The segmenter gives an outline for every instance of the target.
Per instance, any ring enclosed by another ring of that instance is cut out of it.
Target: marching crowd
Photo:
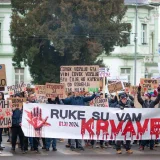
[[[15,152],[17,141],[18,139],[20,143],[20,146],[19,146],[24,154],[30,149],[30,150],[35,152],[39,152],[40,138],[30,137],[25,137],[21,127],[23,109],[16,108],[13,110],[12,119],[12,127],[4,130],[8,132],[8,142],[11,142],[12,151]],[[86,93],[83,95],[77,92],[74,93],[68,93],[68,97],[65,99],[60,99],[57,97],[48,99],[47,103],[50,104],[57,104],[72,105],[89,106],[90,101],[104,94],[100,93],[90,95],[90,93]],[[116,96],[117,95],[105,95],[105,98],[107,98],[109,103],[109,107],[114,108],[118,108],[122,109],[127,108],[133,108],[135,107],[134,102],[134,98],[128,93],[124,92],[120,94]],[[160,87],[159,87],[152,93],[148,93],[144,95],[144,100],[141,96],[141,86],[139,86],[138,89],[137,97],[138,101],[142,108],[153,108],[156,106],[155,105],[159,104],[160,98]],[[132,154],[133,152],[131,149],[131,141],[128,140],[124,141],[108,141],[100,140],[99,147],[101,148],[105,148],[111,146],[116,150],[118,154],[122,153],[121,147],[123,146],[125,148],[127,153]],[[42,138],[42,141],[43,145],[42,149],[49,151],[51,145],[53,151],[57,151],[57,139],[53,138]],[[158,144],[158,140],[142,140],[140,141],[134,141],[134,144],[139,144],[139,149],[143,151],[145,147],[149,147],[151,151],[155,149],[153,148]],[[69,139],[67,144],[66,147],[71,149],[72,151],[77,149],[84,150],[84,148],[82,144],[82,140]],[[27,102],[32,103],[37,103],[36,99],[36,95],[33,93],[22,92],[24,93],[15,94],[15,95],[11,97],[23,97],[27,98]],[[90,146],[94,147],[97,143],[97,141],[93,140],[85,140],[85,147]],[[2,136],[3,128],[0,128],[0,150],[3,150],[3,147],[1,146],[2,142]],[[0,100],[4,100],[4,96],[3,92],[0,92]],[[151,100],[152,97],[156,97],[155,100]]]

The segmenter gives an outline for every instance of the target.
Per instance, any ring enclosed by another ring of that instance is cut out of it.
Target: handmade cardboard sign
[[[10,101],[9,100],[12,102],[12,106],[13,110],[15,108],[20,108],[20,110],[23,106],[23,102],[26,102],[26,98],[9,98],[6,100]]]
[[[11,95],[12,95],[26,91],[26,83],[25,85],[22,81],[22,83],[10,86],[7,86],[8,94]]]
[[[108,89],[109,93],[114,93],[122,90],[123,89],[122,82],[116,82],[108,85]]]
[[[66,98],[65,95],[65,85],[63,84],[50,83],[46,83],[46,97],[49,98],[54,98],[58,96],[60,99]]]
[[[101,107],[109,107],[108,102],[109,101],[105,98],[98,97],[90,102],[90,106]]]
[[[38,104],[39,103],[46,103],[47,102],[46,91],[46,86],[44,85],[36,85],[35,87],[35,91]]]
[[[100,84],[99,71],[99,66],[93,65],[95,66],[61,66],[60,71],[60,82],[63,84],[65,84],[66,90],[68,92],[80,92],[85,91],[94,92],[98,92]]]
[[[3,100],[5,101],[0,101],[0,128],[8,128],[12,126],[12,105],[11,101],[7,101]]]
[[[7,85],[6,75],[6,71],[5,66],[4,64],[0,64],[0,87],[3,87]]]
[[[141,86],[144,88],[152,89],[156,89],[158,86],[158,80],[154,79],[147,79],[141,78],[140,81]]]
[[[31,88],[27,87],[26,90],[28,93],[35,93],[35,88]]]

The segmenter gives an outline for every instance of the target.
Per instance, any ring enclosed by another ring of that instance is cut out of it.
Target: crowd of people
[[[12,152],[15,152],[16,148],[17,140],[18,140],[20,144],[19,146],[21,149],[23,154],[27,153],[30,148],[30,151],[39,152],[39,150],[40,138],[32,137],[25,137],[21,127],[23,108],[22,109],[16,108],[13,109],[12,120],[12,127],[8,129],[5,129],[5,132],[8,132],[8,142],[11,142]],[[89,106],[91,101],[94,99],[103,95],[102,93],[96,93],[98,94],[93,93],[92,96],[90,93],[86,93],[83,95],[77,92],[73,93],[68,93],[68,97],[65,99],[59,99],[58,97],[54,98],[49,98],[47,101],[48,104],[57,104],[86,106]],[[118,108],[122,109],[127,108],[132,108],[136,107],[134,104],[134,97],[133,97],[128,93],[124,92],[120,94],[116,96],[117,95],[105,95],[105,98],[107,98],[109,103],[109,107],[114,108]],[[84,140],[86,148],[88,146],[89,146],[93,147],[99,145],[100,148],[104,148],[113,146],[114,149],[116,149],[117,153],[120,154],[122,153],[121,147],[123,146],[126,150],[127,153],[132,154],[133,152],[131,149],[131,141],[128,140],[124,141],[108,141],[100,140],[100,142],[93,140]],[[159,103],[160,99],[160,87],[152,93],[148,93],[144,95],[144,100],[141,96],[141,86],[139,86],[138,89],[137,97],[138,101],[142,108],[153,108]],[[55,138],[42,138],[42,142],[43,144],[42,149],[49,151],[51,146],[53,151],[57,151],[57,139]],[[154,140],[143,140],[139,141],[134,141],[134,144],[139,144],[139,149],[143,151],[145,147],[149,147],[151,151],[155,149],[154,148],[158,143],[158,141]],[[84,150],[84,146],[83,145],[82,140],[69,139],[67,144],[66,145],[67,148],[69,148],[73,151],[77,149]],[[27,103],[37,103],[36,96],[34,93],[30,93],[24,92],[23,93],[19,93],[12,96],[17,98],[19,97],[23,97],[27,98]],[[0,128],[0,150],[3,150],[3,147],[1,146],[2,140],[2,136],[3,128]],[[0,100],[4,100],[4,96],[3,92],[0,92]],[[156,97],[155,100],[151,100],[152,97]]]

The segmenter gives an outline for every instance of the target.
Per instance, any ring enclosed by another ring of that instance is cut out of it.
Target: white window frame
[[[141,29],[141,34],[142,32],[141,36],[143,36],[141,38],[142,44],[147,44],[147,24],[143,23],[142,22]]]
[[[120,68],[120,75],[123,76],[128,76],[128,81],[130,84],[131,80],[131,68],[127,67],[123,67],[125,68]],[[129,69],[130,73],[127,73],[127,69]],[[122,70],[125,70],[124,74],[123,72],[122,74]]]
[[[24,70],[25,72],[24,68],[15,68],[15,84],[17,84],[17,82],[19,83],[18,84],[22,82],[24,82]],[[18,82],[16,79],[16,76],[18,76]],[[23,76],[23,81],[21,80],[21,76]],[[16,73],[17,69],[18,71],[18,73]],[[22,69],[23,71],[21,74]]]

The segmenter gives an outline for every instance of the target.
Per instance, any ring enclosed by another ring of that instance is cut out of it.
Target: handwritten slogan
[[[82,92],[84,91],[97,92],[99,89],[100,82],[98,81],[100,80],[99,75],[99,66],[61,66],[60,71],[60,82],[64,84],[65,84],[67,93],[68,92]]]

